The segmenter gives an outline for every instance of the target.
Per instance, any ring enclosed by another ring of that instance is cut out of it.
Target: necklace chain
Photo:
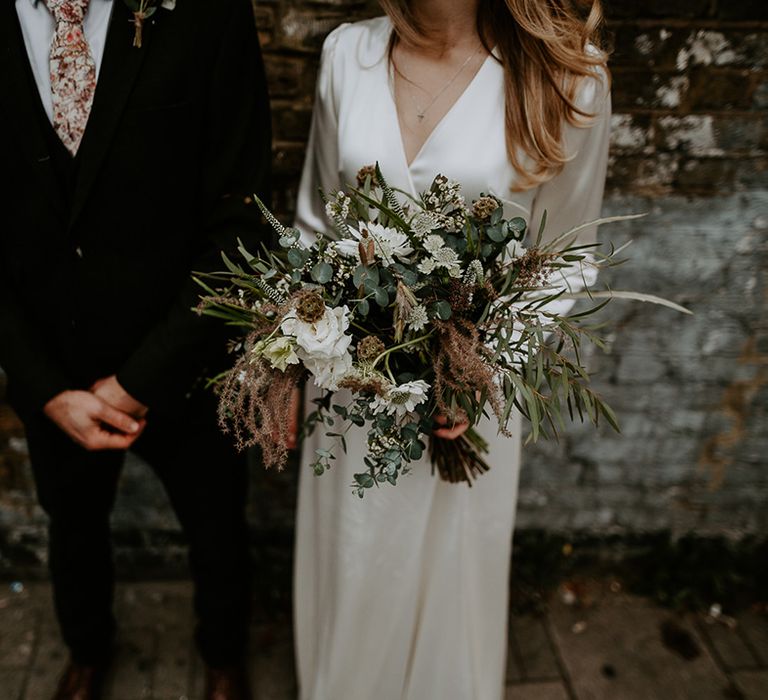
[[[409,95],[416,110],[416,115],[419,121],[422,122],[428,111],[459,77],[470,62],[481,50],[483,46],[480,46],[468,56],[457,71],[433,97],[425,107],[421,108],[414,95]],[[409,78],[395,67],[397,71],[403,79],[423,92],[429,95],[429,92]]]

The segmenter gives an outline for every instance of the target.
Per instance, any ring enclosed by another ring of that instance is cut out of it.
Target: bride
[[[318,189],[329,191],[354,186],[359,168],[378,162],[390,184],[415,196],[427,189],[437,172],[461,182],[469,204],[483,192],[503,200],[507,217],[524,216],[536,232],[545,209],[549,238],[599,216],[606,168],[610,110],[607,67],[596,36],[602,18],[599,3],[566,0],[380,0],[387,16],[336,28],[324,43],[311,136],[299,194],[297,223],[305,238],[328,227]],[[491,420],[478,427],[491,446],[487,459],[492,468],[470,488],[440,481],[425,459],[394,487],[382,487],[358,500],[349,488],[367,450],[364,429],[350,431],[347,454],[339,454],[330,472],[315,478],[308,465],[326,439],[320,429],[304,445],[298,512],[295,573],[295,631],[301,700],[500,700],[503,692],[507,632],[508,580],[519,471],[522,424],[518,413],[511,425],[515,438],[499,437]],[[452,439],[467,426],[438,430],[439,439]],[[594,282],[589,266],[575,284]],[[579,242],[595,241],[595,230],[587,230]],[[562,314],[572,302],[557,300]],[[573,7],[587,4],[583,15]]]

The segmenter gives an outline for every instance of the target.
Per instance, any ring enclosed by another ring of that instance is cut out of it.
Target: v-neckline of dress
[[[393,111],[399,149],[412,189],[413,185],[411,176],[414,164],[420,159],[435,136],[439,132],[451,115],[455,113],[462,102],[466,99],[467,95],[477,83],[481,74],[485,71],[494,54],[489,53],[465,88],[435,125],[421,145],[411,161],[408,160],[394,89],[394,71],[390,62],[386,61],[385,65],[387,73],[388,89],[391,107]],[[390,28],[389,36],[394,30]]]

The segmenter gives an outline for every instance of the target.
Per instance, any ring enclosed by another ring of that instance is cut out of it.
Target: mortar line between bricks
[[[656,117],[665,117],[667,116],[681,118],[692,116],[742,117],[753,117],[756,119],[764,119],[768,114],[768,109],[758,110],[715,110],[713,109],[704,111],[690,110],[683,112],[665,109],[634,107],[615,108],[614,115],[633,115]]]
[[[652,28],[701,29],[752,30],[756,29],[761,30],[768,29],[768,22],[757,20],[733,20],[703,19],[659,18],[635,19],[609,19],[605,23],[609,30],[616,28],[634,28],[647,29]]]
[[[544,627],[549,645],[557,664],[561,679],[565,688],[569,700],[579,700],[568,672],[559,646],[556,642],[556,637],[554,633],[552,620],[548,609],[545,613],[546,623]]]
[[[36,664],[40,646],[40,642],[42,634],[42,615],[39,609],[35,611],[34,634],[33,644],[30,654],[29,661],[26,666],[24,677],[21,686],[18,700],[25,700],[31,677],[32,671]]]

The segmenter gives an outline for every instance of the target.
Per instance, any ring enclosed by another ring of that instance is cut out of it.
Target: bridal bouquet
[[[267,467],[284,465],[293,388],[309,376],[321,393],[303,427],[308,433],[323,428],[339,449],[346,450],[345,434],[352,425],[367,429],[368,452],[353,485],[358,496],[377,484],[393,484],[427,451],[434,469],[449,482],[469,482],[488,468],[484,460],[485,442],[474,428],[484,415],[494,414],[500,433],[507,434],[510,415],[515,407],[531,422],[531,439],[555,435],[567,417],[586,416],[596,425],[602,417],[618,431],[614,413],[589,386],[589,376],[579,357],[582,339],[601,345],[601,340],[582,321],[609,300],[579,314],[564,317],[546,309],[550,302],[569,293],[567,280],[582,275],[585,266],[615,265],[616,250],[605,256],[572,243],[583,225],[542,244],[544,223],[527,248],[522,245],[528,226],[522,218],[505,219],[501,202],[489,194],[467,205],[458,184],[439,174],[419,199],[402,204],[376,165],[361,169],[355,188],[323,195],[333,235],[318,235],[310,247],[302,244],[299,230],[281,225],[259,201],[258,205],[279,236],[280,250],[253,253],[240,244],[241,262],[223,258],[228,270],[197,279],[206,291],[198,310],[243,328],[233,369],[218,378],[221,426],[234,434],[240,448],[259,444]],[[439,421],[441,427],[466,420],[471,427],[455,441],[430,438]],[[313,469],[320,475],[334,462],[333,450],[317,449]]]

